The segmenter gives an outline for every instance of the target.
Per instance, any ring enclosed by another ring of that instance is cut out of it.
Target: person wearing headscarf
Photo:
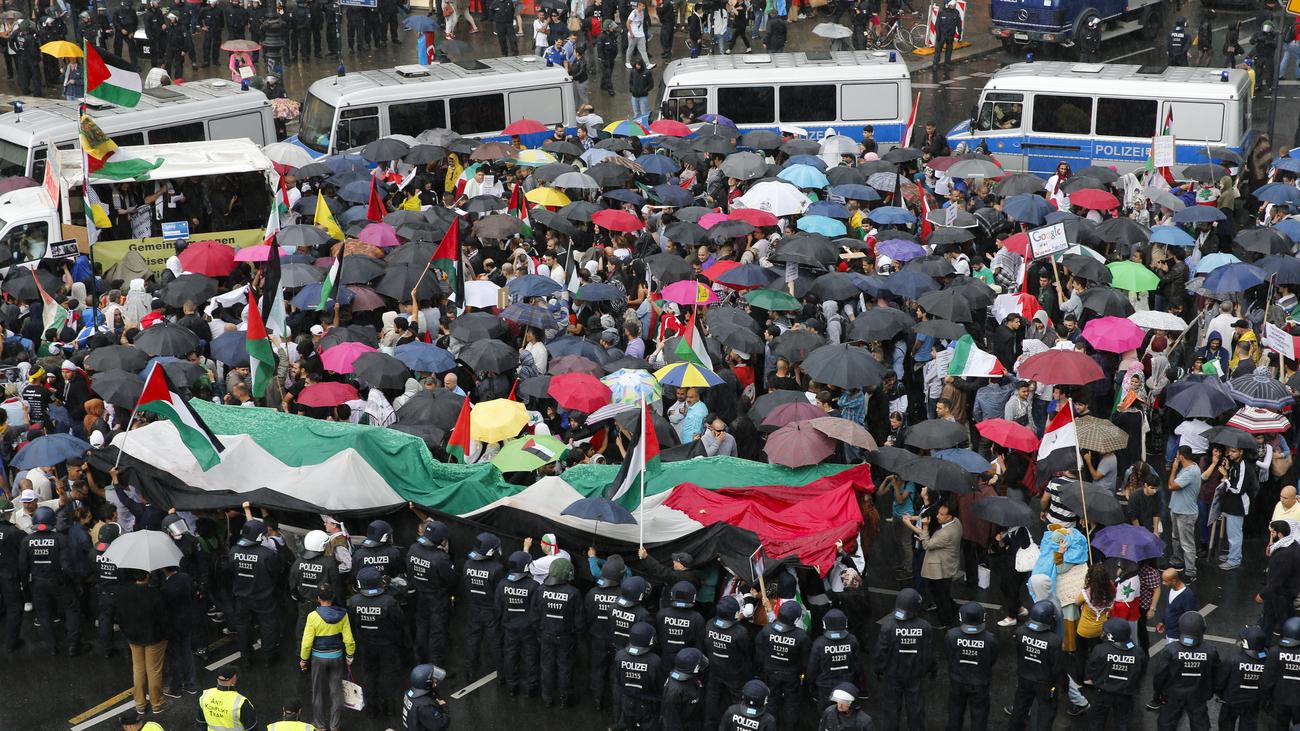
[[[1059,161],[1054,175],[1049,178],[1046,184],[1049,200],[1054,201],[1058,210],[1064,211],[1069,209],[1069,198],[1063,187],[1071,175],[1071,167],[1066,161]]]
[[[142,318],[150,313],[152,298],[146,291],[144,279],[134,279],[130,282],[123,309],[123,314],[129,327],[139,327]]]

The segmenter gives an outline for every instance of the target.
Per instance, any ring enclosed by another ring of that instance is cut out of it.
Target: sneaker
[[[629,62],[625,62],[625,68],[630,69],[632,68],[632,64]]]
[[[152,711],[155,715],[160,714],[167,710],[169,704],[165,701],[164,701],[158,705],[153,707]]]
[[[1010,705],[1004,705],[1003,710],[1004,714],[1009,717],[1013,715],[1013,707]]]
[[[1087,704],[1083,705],[1077,705],[1071,704],[1069,709],[1067,710],[1067,714],[1072,717],[1076,717],[1082,715],[1090,710],[1090,705]]]
[[[24,612],[32,612],[33,610],[33,604],[30,602],[26,602],[24,605]]]
[[[999,621],[998,620],[997,626],[1006,628],[1007,627],[1015,627],[1018,623],[1018,618],[1006,617]]]
[[[1223,571],[1231,571],[1236,569],[1240,567],[1240,564],[1230,564],[1225,561],[1219,565],[1219,569]]]
[[[195,695],[198,693],[198,689],[196,685],[186,685],[181,688],[185,693],[191,695]]]
[[[1027,609],[1021,606],[1018,613],[1019,617],[1027,617],[1029,613]]]
[[[655,68],[657,64],[653,63],[649,63],[647,67],[647,69],[653,69]],[[727,52],[730,53],[730,51]]]
[[[182,697],[180,692],[173,689],[169,687],[165,687],[162,692],[165,697],[172,698],[178,698]]]

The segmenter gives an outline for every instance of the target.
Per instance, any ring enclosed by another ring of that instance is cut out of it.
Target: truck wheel
[[[1083,60],[1085,53],[1081,39],[1085,28],[1090,20],[1095,17],[1099,17],[1099,15],[1095,10],[1089,9],[1083,12],[1077,20],[1071,37],[1074,42],[1073,50],[1077,60]]]
[[[1015,56],[1016,52],[1016,44],[1011,38],[1002,38],[1000,41],[1002,50],[1009,55]]]
[[[1141,28],[1139,34],[1143,40],[1152,41],[1159,37],[1164,32],[1165,12],[1165,3],[1150,6],[1143,12]]]

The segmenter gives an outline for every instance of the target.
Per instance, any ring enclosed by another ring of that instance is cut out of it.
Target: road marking
[[[972,77],[969,75],[962,75],[953,78],[952,81],[963,81]]]
[[[891,596],[896,596],[900,591],[875,587],[869,587],[868,592],[873,593]],[[1002,605],[982,602],[976,602],[987,609],[993,610],[1000,609]],[[876,622],[879,624],[883,623],[885,617],[890,616],[889,612]],[[964,601],[955,598],[954,601],[959,602]]]
[[[116,707],[111,708],[96,716],[71,727],[70,731],[84,731],[106,720],[116,717],[130,708],[134,708],[134,700],[129,700]],[[129,689],[123,692],[128,696],[133,692]]]
[[[451,694],[451,699],[459,699],[467,695],[497,678],[498,673],[494,670],[493,672],[481,678],[467,686]]]
[[[1162,636],[1159,642],[1153,645],[1149,649],[1149,655],[1153,656],[1169,642],[1168,638]],[[1207,616],[1218,608],[1216,604],[1208,603],[1197,611],[1204,617]],[[1204,635],[1203,639],[1220,642],[1225,642],[1229,644],[1233,644],[1237,641],[1219,636]],[[1148,628],[1148,632],[1155,632],[1155,628]]]
[[[241,651],[237,651],[205,666],[205,669],[209,671],[213,671],[238,659],[241,657]]]
[[[67,721],[71,724],[78,724],[90,717],[100,713],[107,708],[116,704],[126,699],[131,696],[133,689],[129,688],[124,690]]]
[[[134,701],[130,700],[118,707],[110,707],[131,697],[133,689],[129,688],[123,691],[68,720],[72,727],[71,731],[83,731],[119,714],[128,708],[134,706]],[[228,656],[206,666],[206,670],[211,671],[240,657],[240,652],[235,652]],[[205,651],[209,652],[233,641],[233,636],[225,636],[220,638],[207,647]]]
[[[912,88],[929,89],[934,89],[939,88],[939,84],[934,83],[918,82],[913,82],[911,85]]]

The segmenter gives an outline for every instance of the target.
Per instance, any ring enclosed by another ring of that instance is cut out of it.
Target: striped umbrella
[[[1284,432],[1290,428],[1290,422],[1284,417],[1276,412],[1266,409],[1247,406],[1237,411],[1229,420],[1228,426],[1232,426],[1253,434],[1276,433]]]
[[[706,388],[721,385],[725,381],[709,370],[685,361],[663,367],[654,373],[655,378],[662,384],[680,387],[691,387]]]
[[[556,158],[551,154],[543,150],[537,149],[528,149],[522,151],[515,157],[514,161],[516,165],[531,167],[538,167],[556,162]]]
[[[650,135],[651,133],[647,128],[638,122],[625,119],[608,124],[604,129],[605,132],[614,136],[634,136],[638,137]]]
[[[610,388],[614,402],[637,404],[642,401],[651,402],[659,400],[662,396],[662,388],[658,380],[653,375],[646,371],[637,369],[620,369],[611,374],[600,379],[604,384]]]
[[[1267,368],[1257,368],[1253,373],[1232,378],[1228,383],[1229,390],[1235,400],[1244,406],[1256,407],[1277,410],[1294,403],[1294,399],[1285,385],[1274,379]]]

